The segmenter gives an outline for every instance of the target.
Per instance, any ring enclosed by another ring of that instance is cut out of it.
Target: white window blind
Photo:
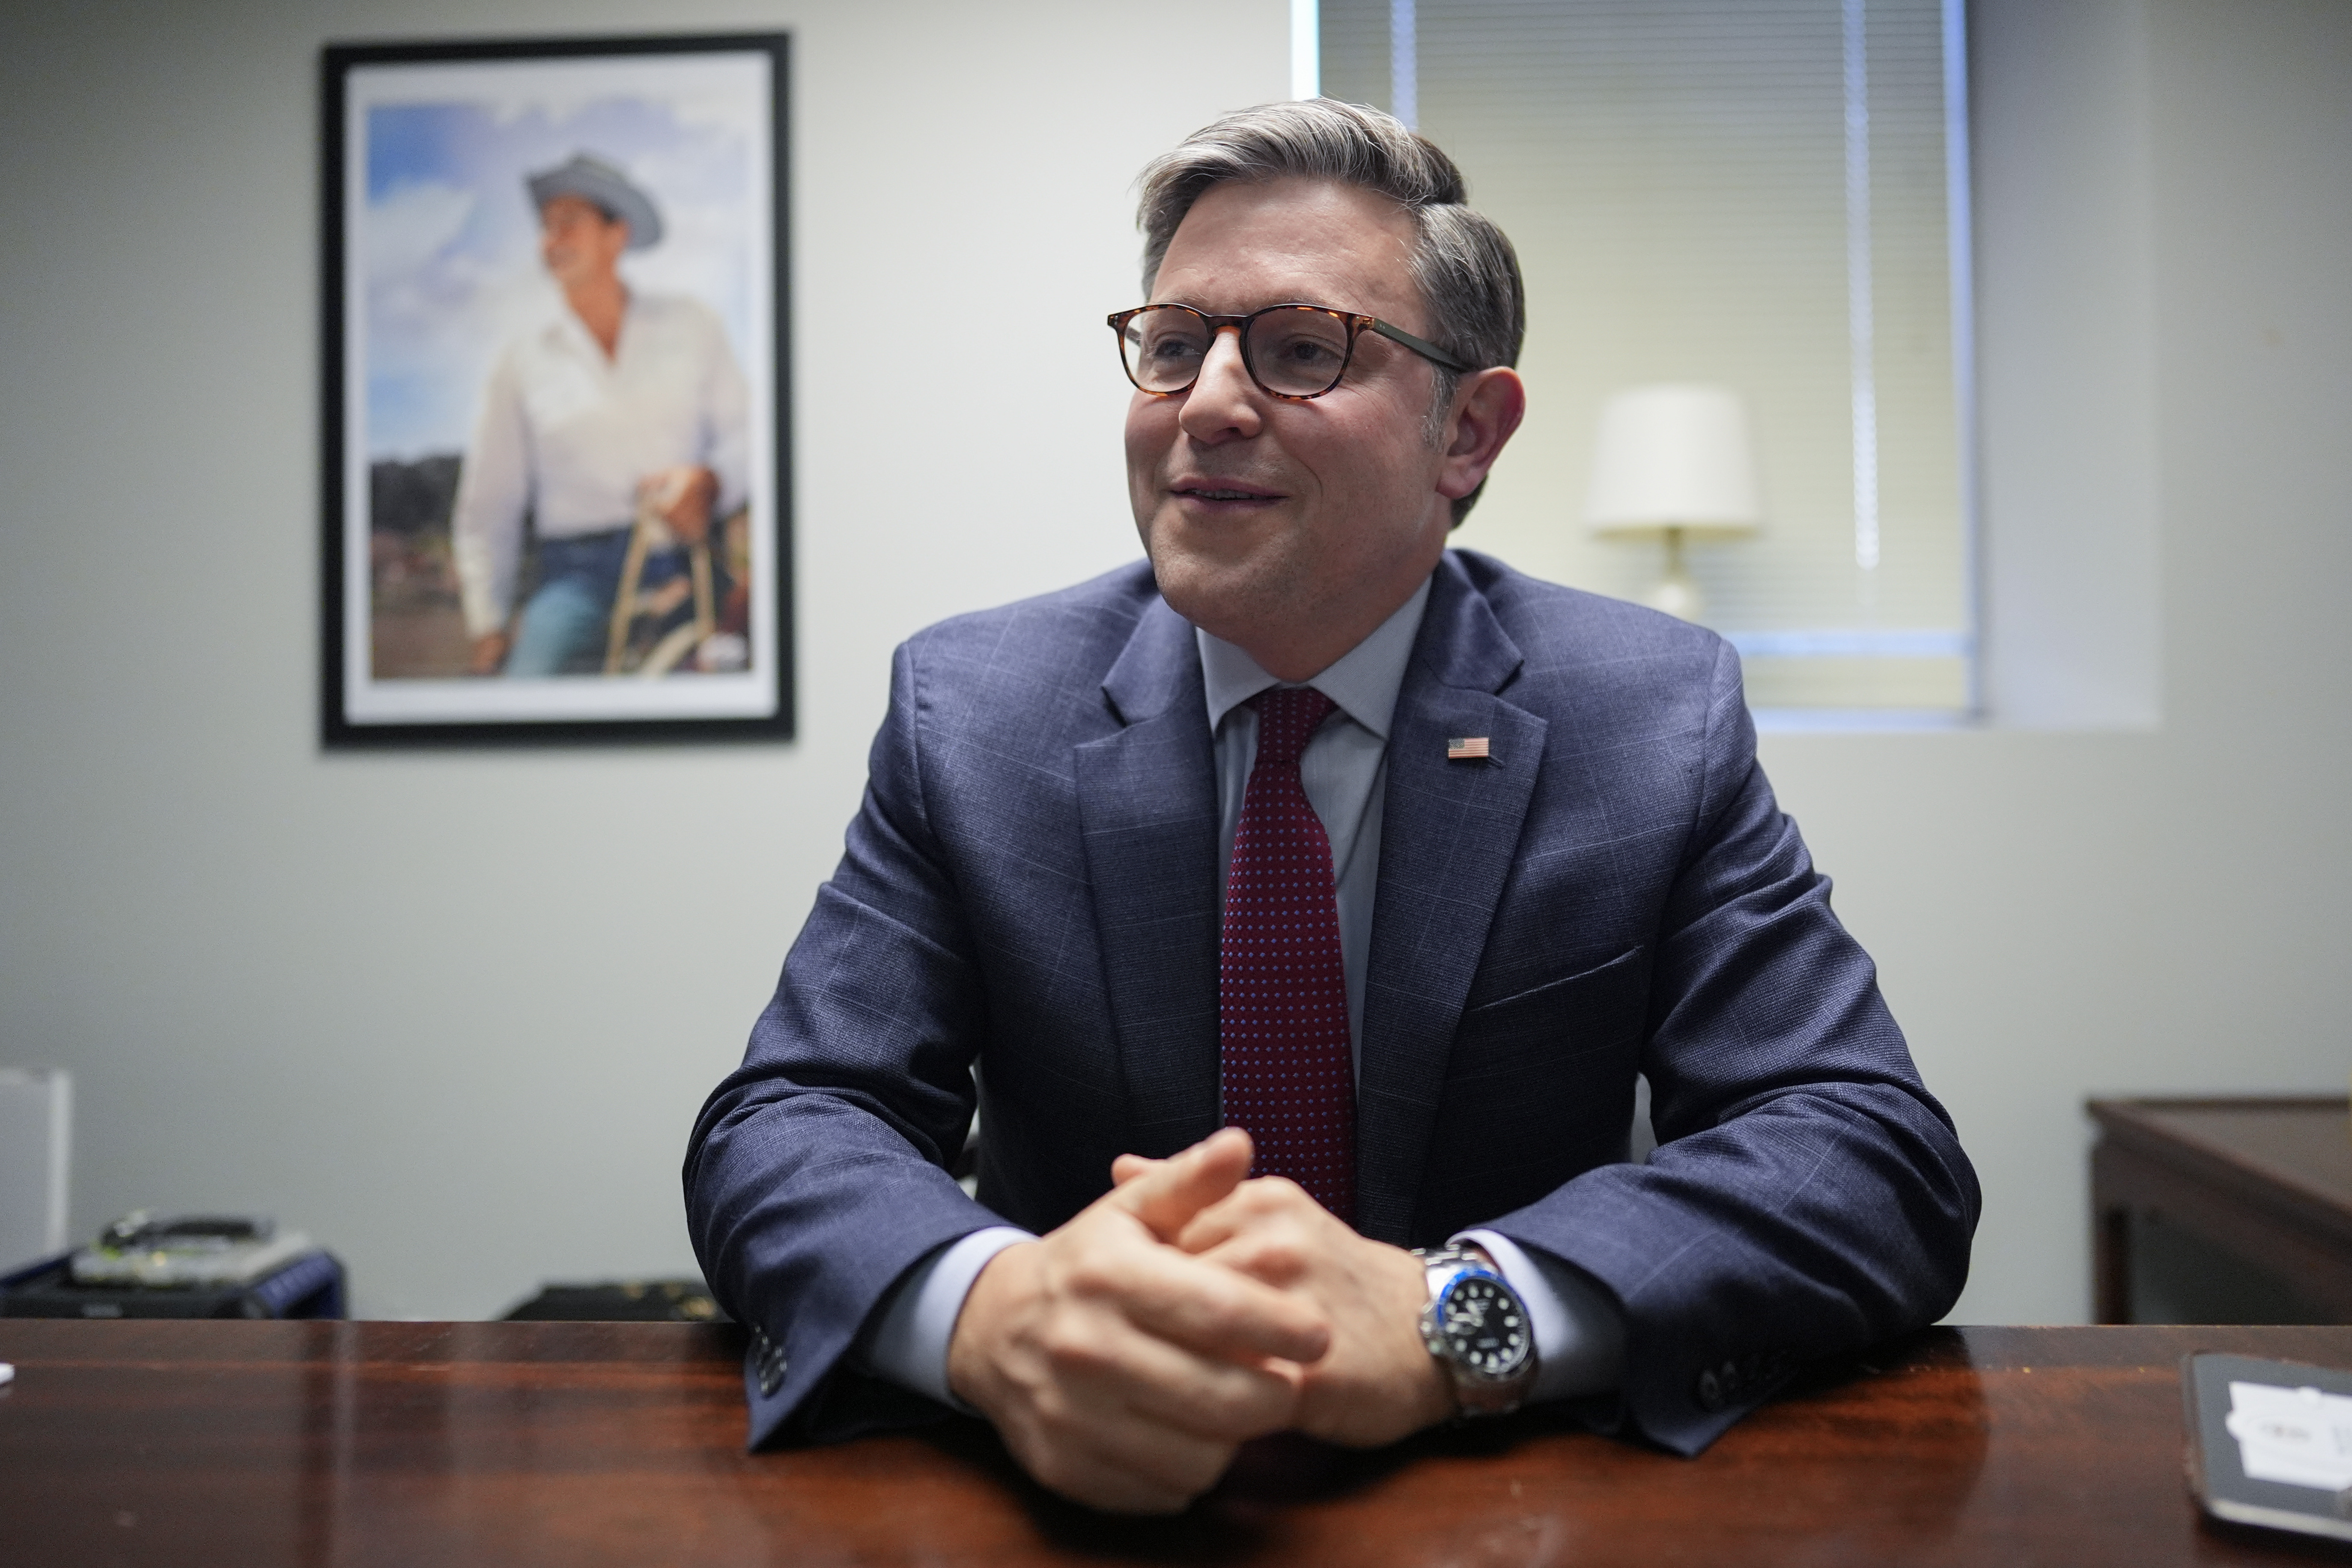
[[[1892,718],[1958,716],[1974,707],[1974,626],[1966,389],[1966,155],[1958,0],[1322,0],[1318,35],[1321,91],[1403,112],[1463,165],[1475,203],[1513,237],[1528,279],[1530,417],[1461,538],[1561,581],[1634,598],[1660,575],[1663,542],[1589,535],[1582,512],[1600,406],[1613,391],[1665,381],[1728,384],[1744,397],[1752,423],[1766,520],[1754,536],[1691,548],[1707,620],[1741,647],[1754,707]]]

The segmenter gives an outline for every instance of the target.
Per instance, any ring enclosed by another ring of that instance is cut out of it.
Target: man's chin
[[[1246,631],[1262,618],[1269,580],[1262,563],[1247,553],[1234,559],[1174,548],[1154,541],[1150,550],[1156,582],[1164,602],[1192,625],[1229,641],[1246,641]]]

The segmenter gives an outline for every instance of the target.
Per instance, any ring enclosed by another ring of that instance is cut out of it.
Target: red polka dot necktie
[[[1352,1224],[1355,1205],[1354,1094],[1348,1003],[1330,844],[1302,788],[1298,761],[1307,741],[1336,704],[1318,690],[1270,689],[1250,702],[1260,717],[1257,752],[1244,792],[1229,872],[1221,947],[1221,1018],[1223,1119],[1250,1131],[1256,1149],[1256,1173],[1289,1176],[1338,1216]]]

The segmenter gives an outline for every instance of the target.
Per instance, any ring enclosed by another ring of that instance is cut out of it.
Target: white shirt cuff
[[[908,1272],[886,1300],[861,1354],[865,1370],[969,1414],[971,1409],[950,1392],[947,1363],[950,1345],[964,1300],[982,1269],[1004,1248],[1037,1237],[1016,1227],[997,1226],[976,1231],[942,1248]]]
[[[1602,1290],[1574,1267],[1528,1252],[1495,1230],[1475,1229],[1457,1234],[1453,1239],[1484,1247],[1527,1308],[1538,1357],[1538,1375],[1527,1404],[1604,1393],[1622,1384],[1624,1355],[1624,1328],[1621,1311]]]

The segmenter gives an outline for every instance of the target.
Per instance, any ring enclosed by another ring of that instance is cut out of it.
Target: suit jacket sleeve
[[[1643,1061],[1661,1145],[1644,1164],[1601,1164],[1492,1226],[1521,1245],[1575,1265],[1603,1285],[1625,1311],[1628,1356],[1619,1419],[1682,1453],[1700,1449],[1811,1359],[1847,1352],[1941,1317],[1964,1284],[1979,1192],[1948,1116],[1924,1088],[1876,985],[1874,964],[1831,912],[1829,879],[1815,871],[1794,825],[1780,811],[1759,765],[1735,655],[1723,646],[1711,680],[1696,816],[1656,931]]]
[[[746,1374],[753,1446],[779,1434],[826,1440],[939,1416],[939,1405],[840,1365],[861,1328],[894,1283],[940,1247],[1001,1220],[963,1194],[945,1168],[961,1148],[975,1106],[971,1068],[984,1004],[971,942],[926,811],[914,653],[902,647],[894,659],[890,709],[871,753],[867,791],[848,832],[845,856],[787,957],[776,994],[756,1024],[743,1065],[714,1090],[695,1123],[684,1172],[688,1223],[718,1301],[755,1333]]]

